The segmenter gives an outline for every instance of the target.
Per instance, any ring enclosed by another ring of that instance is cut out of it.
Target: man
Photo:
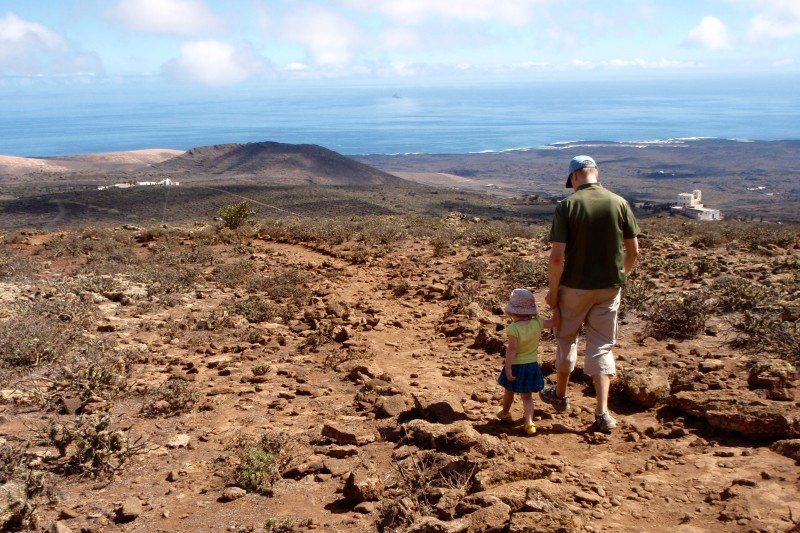
[[[558,345],[556,359],[557,385],[543,390],[540,394],[541,399],[563,412],[570,406],[566,395],[568,380],[577,362],[577,336],[582,326],[586,326],[586,348],[584,370],[593,380],[596,393],[595,424],[602,431],[609,431],[618,425],[608,410],[608,396],[611,378],[617,373],[612,348],[616,340],[617,322],[621,288],[632,269],[638,255],[638,226],[629,205],[625,200],[606,189],[598,182],[599,170],[594,160],[587,156],[576,156],[570,163],[566,188],[574,188],[574,193],[556,207],[550,237],[552,245],[549,274],[549,291],[545,300],[551,308],[559,308],[561,320],[556,336]]]

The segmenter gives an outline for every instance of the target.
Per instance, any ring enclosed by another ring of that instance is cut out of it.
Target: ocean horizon
[[[670,142],[675,140],[713,138],[747,141],[800,140],[800,100],[796,95],[796,78],[699,79],[681,80],[610,80],[587,83],[559,82],[416,86],[350,86],[292,85],[211,90],[165,88],[158,85],[103,84],[54,88],[46,85],[0,87],[0,155],[51,156],[160,147],[182,149],[211,144],[263,141],[318,144],[349,155],[439,153],[483,153],[546,147],[557,148],[559,143],[593,140],[636,144]]]

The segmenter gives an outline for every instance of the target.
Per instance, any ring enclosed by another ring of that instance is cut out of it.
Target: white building
[[[169,178],[166,178],[158,182],[152,181],[140,181],[133,183],[132,182],[126,183],[119,183],[111,185],[103,186],[99,186],[96,190],[106,190],[113,187],[114,188],[124,189],[133,187],[150,186],[179,186],[181,182],[174,181]]]
[[[695,190],[690,193],[679,193],[677,199],[676,205],[671,208],[672,212],[678,214],[697,220],[713,221],[722,219],[722,213],[718,210],[705,207],[702,203],[702,194],[700,190]]]

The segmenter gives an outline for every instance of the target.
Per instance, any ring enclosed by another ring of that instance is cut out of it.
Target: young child
[[[508,336],[504,367],[497,381],[505,389],[501,409],[495,414],[501,421],[512,421],[510,410],[515,394],[520,394],[523,402],[524,416],[523,430],[530,435],[536,433],[536,427],[533,421],[534,406],[532,393],[542,390],[544,386],[544,378],[538,362],[538,347],[543,329],[551,329],[558,326],[558,311],[554,312],[553,319],[543,320],[538,314],[534,295],[526,289],[519,288],[512,291],[506,311],[513,321],[506,329]]]

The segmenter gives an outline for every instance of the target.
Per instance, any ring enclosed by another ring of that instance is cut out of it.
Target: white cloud
[[[336,12],[323,8],[309,5],[291,12],[283,20],[282,33],[285,39],[303,46],[314,63],[319,66],[330,66],[339,67],[349,64],[353,57],[354,49],[360,38],[361,33],[358,27],[348,19]]]
[[[590,61],[586,61],[578,59],[573,59],[570,63],[571,66],[579,68],[593,68],[596,66]]]
[[[23,19],[9,11],[0,21],[0,73],[20,75],[94,75],[102,72],[102,65],[96,54],[83,52],[54,31],[39,23]]]
[[[380,43],[384,48],[391,49],[408,49],[418,47],[421,43],[420,35],[412,28],[401,26],[393,26],[385,29],[379,34],[378,39]]]
[[[457,1],[447,0],[345,0],[348,5],[359,9],[377,11],[394,20],[407,24],[414,24],[431,17],[438,17],[469,21],[497,21],[512,25],[523,25],[529,22],[533,18],[536,8],[541,4],[543,0],[461,0]]]
[[[301,62],[293,62],[286,65],[284,69],[288,71],[296,72],[300,72],[307,71],[310,69],[309,65]]]
[[[763,41],[790,38],[800,35],[800,2],[796,0],[753,0],[753,4],[760,11],[750,21],[748,29],[748,36],[751,41]]]
[[[201,0],[120,0],[117,4],[113,14],[118,19],[134,30],[188,36],[212,33],[223,25],[220,17]]]
[[[613,59],[601,62],[601,66],[609,68],[643,68],[647,69],[694,68],[701,66],[700,64],[689,61],[669,60],[663,58],[659,60],[648,60],[637,58],[632,60]]]
[[[793,66],[795,63],[795,59],[791,58],[785,58],[783,59],[774,61],[772,64],[773,67],[779,68]]]
[[[249,50],[238,50],[231,44],[215,40],[189,41],[181,45],[181,57],[172,60],[165,64],[163,68],[164,73],[176,78],[199,83],[210,86],[224,86],[236,84],[259,72],[263,72],[266,68],[266,63]]]
[[[730,47],[730,39],[726,25],[718,18],[711,16],[706,16],[701,19],[700,23],[689,31],[682,44],[706,48],[712,50],[722,50]]]

